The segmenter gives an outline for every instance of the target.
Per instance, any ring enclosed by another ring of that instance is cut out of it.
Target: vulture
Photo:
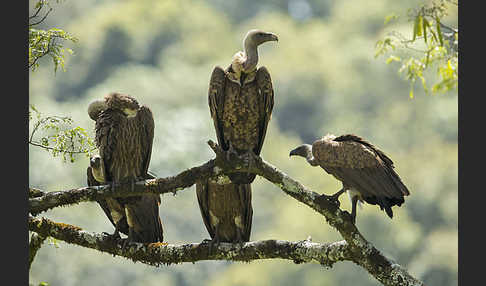
[[[227,152],[228,158],[231,153],[239,155],[249,154],[251,152],[260,155],[274,103],[274,94],[270,74],[264,66],[257,69],[258,59],[257,47],[261,44],[268,41],[279,41],[275,34],[254,29],[249,31],[244,38],[243,45],[244,51],[239,51],[233,56],[232,63],[224,70],[218,66],[214,68],[211,75],[208,93],[208,103],[219,146]],[[196,182],[196,193],[202,217],[213,243],[226,242],[244,242],[249,241],[250,237],[253,209],[251,203],[251,184],[255,178],[254,174],[242,172],[228,175],[229,180],[212,179]]]
[[[351,201],[352,207],[351,215],[354,224],[356,220],[356,206],[358,202],[362,203],[365,202],[370,204],[377,205],[391,218],[393,217],[392,206],[401,206],[404,201],[404,196],[409,195],[409,191],[402,181],[398,174],[395,172],[393,162],[390,158],[377,148],[359,136],[352,134],[348,134],[337,137],[329,133],[321,139],[315,141],[312,145],[306,144],[299,146],[290,152],[289,156],[295,155],[304,157],[311,166],[320,166],[328,173],[332,175],[337,179],[342,182],[342,188],[332,196],[336,201],[342,193],[346,191]]]
[[[87,171],[88,185],[112,184],[113,188],[118,183],[129,183],[133,185],[136,181],[154,178],[148,171],[154,134],[154,120],[151,110],[145,106],[140,106],[135,98],[121,93],[110,93],[104,97],[104,100],[97,100],[91,103],[88,108],[88,113],[91,119],[95,121],[95,142],[99,150],[99,156],[92,157]],[[162,225],[159,215],[160,195],[156,194],[143,194],[145,195],[123,198],[111,198],[98,201],[101,207],[115,228],[114,236],[119,238],[119,232],[126,234],[129,242],[137,242],[146,243],[163,241],[163,232]]]

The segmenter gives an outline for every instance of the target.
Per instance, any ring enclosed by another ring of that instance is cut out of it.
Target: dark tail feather
[[[163,230],[161,220],[159,214],[159,209],[160,195],[150,195],[143,195],[139,201],[130,203],[126,205],[127,211],[127,218],[129,226],[129,240],[133,242],[147,243],[156,242],[163,242]]]
[[[375,205],[379,205],[380,209],[385,211],[387,215],[391,218],[393,218],[393,214],[392,207],[396,206],[400,207],[404,202],[404,197],[400,198],[372,197],[368,197],[364,199],[367,203]]]
[[[251,184],[254,180],[256,176],[256,174],[246,173],[231,173],[233,174],[229,174],[228,176],[232,182],[232,183],[237,184]]]
[[[390,218],[393,218],[393,212],[390,206],[388,206],[384,208],[385,210],[385,211]]]

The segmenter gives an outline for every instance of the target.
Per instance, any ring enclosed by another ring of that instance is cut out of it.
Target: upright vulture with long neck
[[[356,208],[357,202],[366,202],[370,204],[379,205],[381,210],[384,210],[391,219],[393,216],[392,206],[400,206],[404,201],[404,196],[409,195],[409,191],[402,181],[398,174],[395,172],[393,162],[390,158],[377,148],[362,138],[352,134],[343,135],[338,137],[329,134],[311,144],[304,144],[296,148],[290,152],[290,156],[295,155],[304,157],[311,166],[320,166],[327,172],[342,182],[343,188],[332,196],[336,201],[342,193],[347,191],[352,204],[352,211],[351,215],[354,223],[356,219]]]
[[[99,151],[99,156],[92,157],[87,172],[89,186],[110,183],[114,186],[119,183],[134,183],[135,181],[153,178],[148,172],[154,133],[154,121],[152,113],[148,107],[139,105],[136,99],[130,96],[118,93],[110,93],[102,100],[98,100],[91,103],[88,109],[88,114],[96,123],[95,127],[96,133],[95,141]],[[163,242],[163,231],[159,213],[160,195],[154,194],[145,194],[140,196],[121,198],[109,198],[98,201],[104,212],[115,227],[114,237],[119,237],[118,231],[127,234],[129,242]]]
[[[260,155],[274,103],[274,94],[270,74],[264,66],[257,69],[258,55],[257,47],[261,44],[268,41],[279,41],[275,34],[258,30],[250,30],[245,37],[243,43],[244,50],[236,53],[230,66],[225,70],[218,66],[214,68],[210,81],[208,95],[208,102],[216,133],[218,145],[229,154],[234,153],[241,155],[251,152]],[[255,178],[254,174],[242,172],[228,175],[230,181],[216,181],[212,179],[196,183],[196,192],[203,220],[213,242],[238,242],[249,241],[252,221],[251,184]]]

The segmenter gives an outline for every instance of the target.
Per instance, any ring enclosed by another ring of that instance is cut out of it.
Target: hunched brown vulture
[[[96,133],[95,141],[99,151],[99,157],[92,158],[87,171],[88,179],[88,185],[100,185],[102,180],[106,183],[111,183],[115,188],[115,184],[128,182],[134,184],[135,181],[153,178],[148,172],[154,135],[154,122],[151,110],[146,106],[140,106],[135,98],[121,93],[110,93],[102,100],[93,101],[89,106],[88,111],[90,118],[96,121],[95,127]],[[145,194],[140,196],[121,198],[112,198],[99,201],[100,206],[115,227],[114,236],[118,236],[118,231],[128,235],[128,242],[163,242],[163,231],[159,213],[160,195],[154,194]]]
[[[258,30],[250,30],[246,35],[243,42],[244,52],[239,52],[234,55],[231,65],[225,70],[218,66],[214,68],[210,81],[208,95],[208,102],[215,129],[218,142],[221,148],[229,154],[234,153],[241,155],[252,151],[258,156],[262,148],[268,123],[270,119],[274,102],[274,96],[270,74],[264,66],[257,69],[258,59],[257,46],[268,41],[278,41],[278,37],[274,34]],[[223,242],[238,242],[249,241],[250,237],[253,209],[251,203],[251,184],[255,178],[254,174],[241,172],[228,175],[230,182],[218,182],[212,179],[196,183],[196,193],[202,217],[213,243]]]
[[[356,221],[356,206],[358,201],[381,206],[380,209],[385,211],[391,219],[393,216],[392,206],[401,206],[404,201],[404,196],[409,195],[409,191],[402,181],[398,174],[395,172],[393,162],[390,158],[377,148],[362,138],[353,134],[344,135],[337,137],[331,134],[328,134],[320,139],[315,141],[312,145],[304,144],[296,148],[290,152],[290,156],[295,155],[304,157],[311,166],[321,166],[325,171],[341,181],[343,185],[342,189],[333,195],[333,198],[337,200],[342,193],[347,191],[352,203],[352,210],[351,214],[354,222]]]

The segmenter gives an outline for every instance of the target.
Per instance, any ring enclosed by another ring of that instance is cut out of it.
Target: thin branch
[[[34,232],[31,236],[30,238],[29,247],[29,270],[35,257],[42,244],[45,240],[47,236],[42,236]]]
[[[29,198],[40,197],[45,195],[46,193],[39,189],[29,187]]]
[[[45,2],[42,2],[41,0],[41,2],[38,9],[37,10],[34,14],[35,15],[30,16],[29,19],[29,20],[34,18],[37,17],[38,14],[44,6],[45,4]]]
[[[329,268],[336,262],[349,259],[348,244],[344,241],[332,243],[314,243],[308,240],[293,242],[282,240],[269,240],[255,241],[239,244],[221,243],[210,248],[209,243],[193,243],[177,245],[164,243],[131,243],[123,247],[121,240],[115,240],[105,235],[85,231],[78,227],[61,223],[57,223],[45,218],[39,218],[29,217],[29,229],[43,235],[52,237],[70,243],[130,259],[135,262],[139,262],[155,266],[175,264],[208,260],[248,261],[263,259],[284,259],[293,261],[297,263],[305,263],[316,262]]]
[[[455,33],[458,33],[458,29],[451,27],[446,25],[441,22],[439,22],[442,28],[445,28]]]
[[[58,150],[57,148],[49,146],[42,145],[41,143],[34,141],[29,141],[28,143],[34,146],[43,148],[47,150]],[[87,152],[90,152],[96,150],[96,148],[92,148],[92,149],[85,151],[63,151],[63,153],[74,154],[83,154]],[[74,142],[71,147],[74,149]]]
[[[43,18],[39,21],[35,23],[31,24],[29,24],[29,28],[31,26],[33,26],[37,25],[41,23],[46,19],[48,15],[53,9],[54,8],[50,8],[46,13]]]

